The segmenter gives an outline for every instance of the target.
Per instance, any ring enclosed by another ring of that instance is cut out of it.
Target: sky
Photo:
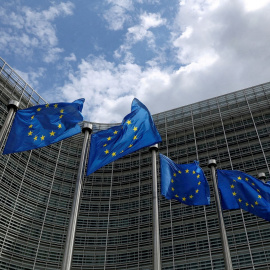
[[[131,0],[92,0],[50,1],[24,0],[2,0],[0,8],[0,56],[31,86],[48,102],[71,102],[79,98],[85,98],[83,113],[85,121],[108,123],[119,123],[130,110],[133,97],[137,98],[148,107],[151,114],[157,113],[270,81],[270,0]]]

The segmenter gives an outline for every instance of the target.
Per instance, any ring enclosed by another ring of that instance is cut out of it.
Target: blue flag
[[[7,154],[30,150],[46,146],[72,136],[81,132],[81,128],[77,123],[83,121],[83,117],[81,113],[83,107],[84,99],[80,99],[70,103],[57,103],[34,106],[29,108],[17,111],[14,120],[3,154]]]
[[[199,166],[197,161],[194,161],[194,163],[188,164],[177,164],[167,157],[159,153],[160,158],[161,180],[161,194],[165,196],[166,199],[175,199],[182,203],[189,205],[210,205],[210,191],[208,183],[206,178],[202,170]]]
[[[234,170],[217,170],[218,184],[219,192],[220,190],[222,208],[225,210],[228,209],[237,209],[241,208],[249,212],[266,220],[270,221],[270,185],[266,184],[259,180],[243,172]]]
[[[89,158],[88,162],[87,175],[91,174],[100,168],[126,155],[145,147],[161,142],[161,138],[156,128],[151,115],[145,105],[135,98],[132,103],[131,112],[123,120],[121,125],[113,127],[103,131],[98,132],[92,135]]]

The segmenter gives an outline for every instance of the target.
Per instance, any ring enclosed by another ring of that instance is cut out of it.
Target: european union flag
[[[159,153],[160,158],[161,180],[161,194],[165,196],[166,199],[175,199],[182,203],[189,205],[210,205],[210,191],[208,183],[206,178],[204,174],[197,161],[194,161],[194,163],[188,164],[177,164],[167,157]]]
[[[266,220],[270,221],[270,186],[255,178],[243,172],[234,170],[217,170],[218,182],[218,187],[220,192],[221,198],[221,202],[223,210],[230,209],[237,209],[241,208],[249,212]]]
[[[83,121],[83,117],[81,113],[83,107],[84,99],[80,99],[70,103],[55,103],[35,106],[25,109],[17,111],[14,120],[3,154],[7,154],[30,150],[46,146],[72,136],[81,132],[81,128],[77,123]]]
[[[92,135],[89,158],[88,162],[87,175],[91,174],[100,168],[126,155],[145,147],[161,142],[161,138],[156,128],[151,115],[146,106],[137,99],[135,98],[132,103],[131,112],[123,120],[121,125],[113,127],[103,131],[98,132]]]

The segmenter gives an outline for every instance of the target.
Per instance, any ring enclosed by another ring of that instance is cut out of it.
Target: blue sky
[[[270,0],[185,0],[88,0],[54,1],[18,0],[2,0],[0,10],[0,56],[48,102],[72,101],[83,96],[86,100],[83,111],[86,120],[105,123],[120,122],[125,115],[129,113],[132,100],[136,97],[147,106],[152,114],[171,109],[240,89],[270,81],[270,68],[269,64],[270,50]]]

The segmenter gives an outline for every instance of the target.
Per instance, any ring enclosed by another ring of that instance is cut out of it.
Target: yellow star
[[[64,109],[61,109],[60,111],[61,115],[64,111]]]
[[[32,121],[34,118],[34,114],[31,118]]]
[[[235,186],[233,184],[229,187],[234,188]]]
[[[31,136],[33,132],[31,130],[28,134],[28,136]]]
[[[188,197],[192,199],[193,197],[193,195],[191,195]]]
[[[247,206],[250,204],[246,203],[246,207]]]
[[[46,104],[45,107],[48,108],[49,106],[49,104]]]
[[[64,115],[60,115],[59,118],[61,119],[63,116]]]
[[[173,176],[176,177],[176,173],[174,173]]]
[[[111,137],[108,137],[107,140],[110,141],[111,139]]]
[[[32,123],[29,127],[30,128],[34,127],[33,126]]]
[[[104,152],[106,153],[104,154],[108,154],[109,152],[110,151],[106,149]]]
[[[181,174],[183,173],[179,170],[178,173]]]
[[[255,203],[257,206],[259,204],[256,200]]]
[[[189,173],[189,170],[187,169],[184,171],[187,173]]]
[[[186,198],[184,197],[181,199],[184,201],[186,201]]]
[[[198,180],[200,177],[199,173],[197,176]]]
[[[136,134],[133,138],[133,140],[136,140],[137,138]]]
[[[138,130],[137,129],[139,128],[135,127],[133,129],[134,132]]]
[[[233,182],[236,182],[236,180],[233,180]]]
[[[45,136],[43,134],[41,137],[41,140],[44,140],[45,138]]]
[[[258,190],[257,188],[257,192],[260,192],[259,188]]]
[[[171,183],[174,183],[174,181],[175,180],[171,179]]]
[[[41,111],[41,108],[38,108],[37,111]]]
[[[258,198],[261,199],[263,197],[260,195],[258,195]]]
[[[244,179],[247,181],[250,179],[246,178]]]
[[[104,144],[103,147],[106,147],[107,145],[108,144]]]
[[[130,144],[129,147],[130,148],[134,145]]]
[[[241,180],[242,178],[240,176],[236,179]]]
[[[194,192],[198,193],[200,191],[198,189]]]
[[[251,207],[254,208],[254,207],[251,203]]]
[[[252,183],[253,186],[256,186],[254,185],[256,184]]]
[[[34,138],[35,142],[36,141],[38,137],[36,135]]]
[[[115,135],[119,132],[115,130],[114,133]]]
[[[114,152],[113,151],[112,156],[116,156],[116,152]]]
[[[195,174],[196,173],[193,169],[193,174]]]
[[[58,126],[59,129],[63,127],[62,126],[60,123]]]
[[[180,197],[176,194],[175,197],[178,198]]]
[[[175,190],[172,186],[171,190],[174,191]]]
[[[125,151],[123,150],[119,153],[123,153]]]
[[[241,204],[242,201],[240,197],[238,200]]]
[[[238,194],[235,192],[232,193],[234,197],[235,196]]]
[[[53,132],[52,130],[50,133],[50,136],[54,136],[55,134],[54,130]]]
[[[131,121],[129,120],[126,122],[129,126],[131,123]]]
[[[198,182],[198,185],[202,184],[200,183],[202,182]]]
[[[58,106],[58,104],[54,104],[54,108],[57,108]]]

